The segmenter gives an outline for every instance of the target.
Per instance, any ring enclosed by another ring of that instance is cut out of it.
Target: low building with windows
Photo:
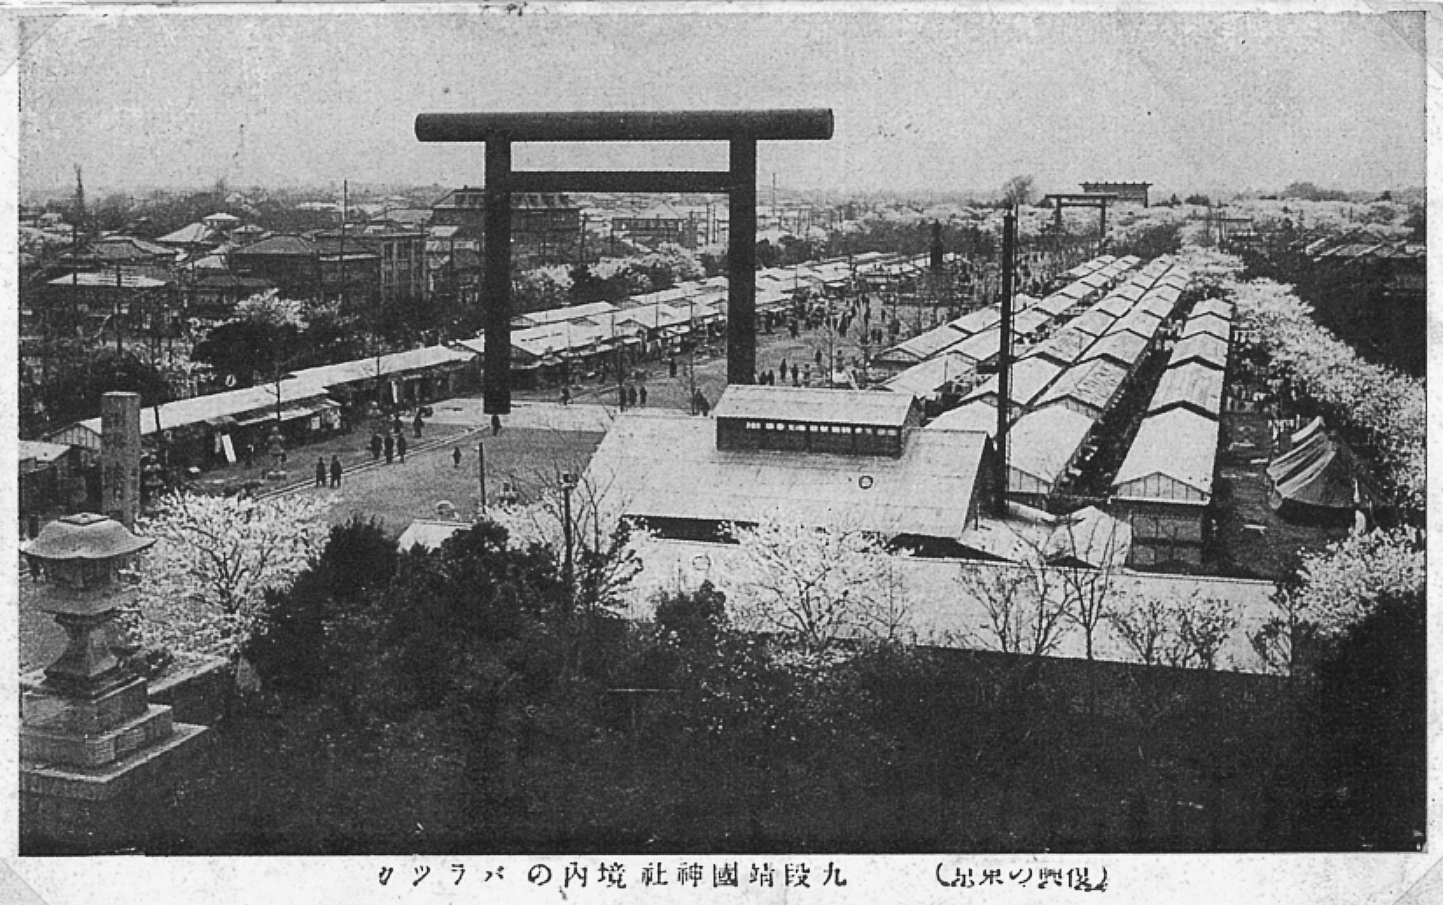
[[[639,522],[664,539],[727,541],[727,526],[753,524],[774,511],[797,520],[799,527],[836,527],[869,532],[896,544],[935,555],[966,555],[964,540],[996,506],[992,445],[985,433],[919,431],[920,407],[910,398],[883,392],[728,386],[711,419],[660,410],[634,410],[616,421],[591,461],[585,483],[601,492],[603,516]]]
[[[901,456],[903,431],[921,425],[921,408],[913,397],[902,394],[879,392],[849,392],[820,389],[734,385],[727,388],[714,413],[717,425],[716,438],[718,450],[765,449],[861,455]]]
[[[1145,417],[1112,486],[1118,515],[1129,520],[1133,531],[1133,564],[1145,565],[1169,562],[1201,563],[1213,493],[1219,436],[1219,421],[1180,407]]]

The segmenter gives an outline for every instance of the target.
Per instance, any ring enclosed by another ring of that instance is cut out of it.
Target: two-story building
[[[582,208],[564,194],[540,193],[513,193],[511,197],[511,222],[513,257],[520,267],[572,263],[577,260],[582,226]],[[484,239],[485,227],[484,188],[466,186],[449,193],[432,206],[431,226],[462,226],[479,239]]]

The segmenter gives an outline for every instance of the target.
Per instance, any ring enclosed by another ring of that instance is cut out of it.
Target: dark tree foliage
[[[267,683],[279,691],[310,695],[321,689],[336,660],[351,655],[328,641],[327,631],[347,610],[361,606],[367,596],[385,590],[396,573],[398,556],[395,541],[388,537],[379,522],[354,515],[348,523],[333,527],[325,547],[315,562],[299,575],[288,592],[271,596],[268,621],[263,632],[256,635],[245,652]]]
[[[1309,258],[1302,247],[1318,235],[1278,232],[1261,247],[1244,253],[1244,279],[1266,278],[1293,285],[1298,297],[1313,307],[1313,318],[1370,361],[1395,368],[1416,377],[1425,375],[1427,360],[1427,304],[1411,304],[1389,297],[1390,268],[1398,265],[1385,260],[1331,262]]]
[[[1125,240],[1112,245],[1110,252],[1118,256],[1135,255],[1146,260],[1166,254],[1176,254],[1181,248],[1181,223],[1161,223],[1141,229]]]
[[[144,408],[166,400],[168,390],[164,376],[158,369],[127,352],[119,353],[106,349],[92,355],[51,362],[50,378],[35,395],[43,406],[48,424],[63,424],[94,416],[99,410],[101,396],[107,392],[135,392],[140,394]]]
[[[241,320],[219,325],[211,329],[205,339],[196,344],[192,354],[195,360],[207,363],[219,374],[234,375],[239,385],[250,385],[274,379],[279,372],[287,367],[300,344],[298,331],[289,325],[275,325],[253,320]]]
[[[1313,720],[1303,749],[1309,753],[1300,784],[1308,788],[1308,799],[1295,826],[1300,849],[1419,851],[1425,840],[1427,792],[1426,757],[1426,612],[1422,594],[1380,597],[1374,609],[1318,664],[1311,706]]]
[[[660,631],[674,636],[683,647],[713,647],[721,633],[726,630],[729,622],[725,607],[726,597],[708,579],[694,592],[665,593],[658,601],[655,612],[655,623]]]

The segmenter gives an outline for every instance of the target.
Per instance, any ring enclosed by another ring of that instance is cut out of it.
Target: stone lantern
[[[45,684],[61,694],[93,698],[126,683],[127,678],[110,649],[111,628],[120,608],[134,599],[134,590],[119,581],[119,571],[130,557],[150,547],[155,541],[137,537],[117,521],[90,512],[64,517],[47,525],[40,535],[22,550],[35,574],[45,583],[38,600],[39,609],[52,614],[69,638],[63,655],[45,670]]]
[[[156,797],[174,780],[179,754],[200,751],[205,727],[173,722],[171,707],[150,703],[148,680],[127,670],[110,649],[118,611],[136,594],[118,575],[129,559],[155,542],[134,535],[117,520],[90,513],[66,516],[47,525],[36,539],[21,549],[40,585],[33,596],[36,608],[52,614],[69,638],[64,653],[38,676],[22,678],[21,761],[21,834],[105,848],[144,834],[146,815],[154,812]]]

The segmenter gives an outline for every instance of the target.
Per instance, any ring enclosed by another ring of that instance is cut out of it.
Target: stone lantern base
[[[149,703],[147,680],[135,677],[94,696],[74,696],[43,682],[24,688],[21,725],[20,816],[22,853],[33,846],[100,853],[142,844],[160,828],[156,823],[166,797],[207,751],[212,737],[205,727],[173,721],[171,707]]]

